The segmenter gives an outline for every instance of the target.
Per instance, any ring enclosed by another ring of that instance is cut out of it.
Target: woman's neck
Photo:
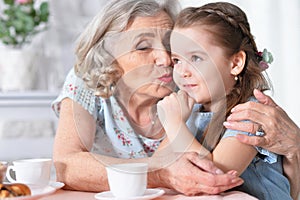
[[[115,96],[123,110],[125,112],[132,127],[136,132],[146,137],[154,138],[158,138],[162,137],[162,126],[157,115],[156,103],[160,100],[151,96],[143,94],[126,92],[122,91],[117,91]]]

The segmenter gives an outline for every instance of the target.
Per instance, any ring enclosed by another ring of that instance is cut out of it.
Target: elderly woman
[[[178,6],[174,0],[156,2],[155,0],[113,0],[93,20],[80,37],[76,51],[77,59],[74,70],[71,70],[66,79],[62,92],[53,104],[53,108],[60,117],[54,145],[54,161],[58,180],[64,182],[69,189],[89,191],[104,191],[109,190],[105,166],[112,163],[144,161],[149,163],[148,187],[164,187],[171,188],[186,194],[195,194],[204,193],[215,194],[242,184],[242,180],[236,176],[236,172],[230,171],[225,174],[218,169],[209,161],[202,158],[195,153],[185,153],[179,156],[175,154],[164,157],[163,153],[158,153],[151,157],[165,135],[156,113],[156,103],[161,99],[172,92],[174,88],[170,56],[168,51],[169,47],[169,37]]]

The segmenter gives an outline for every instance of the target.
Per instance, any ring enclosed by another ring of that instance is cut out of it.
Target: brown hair
[[[236,105],[248,101],[252,95],[255,88],[263,91],[271,88],[268,77],[262,74],[262,69],[258,66],[262,58],[257,55],[258,51],[253,36],[250,30],[250,26],[248,22],[246,14],[238,7],[232,4],[224,2],[219,2],[215,3],[210,3],[200,7],[190,7],[183,10],[180,13],[175,24],[175,27],[180,28],[188,28],[196,25],[203,25],[208,27],[207,31],[211,32],[215,43],[219,46],[223,48],[226,54],[229,58],[240,51],[244,51],[246,54],[246,59],[245,66],[242,72],[238,75],[238,79],[233,89],[226,97],[223,104],[228,106],[223,106],[219,110],[219,112],[214,114],[214,118],[209,125],[204,135],[212,137],[214,139],[209,139],[205,138],[206,142],[208,142],[210,148],[213,148],[219,140],[224,130],[222,123],[225,117],[229,116],[231,109]],[[207,140],[215,140],[209,142]]]

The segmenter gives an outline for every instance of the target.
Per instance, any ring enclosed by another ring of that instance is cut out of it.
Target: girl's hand
[[[190,97],[189,97],[185,91],[179,90],[178,93],[173,93],[166,97],[162,100],[158,102],[157,107],[158,116],[162,124],[166,130],[166,131],[175,126],[179,126],[183,123],[185,123],[188,118],[189,117],[192,110],[194,104],[194,100]]]

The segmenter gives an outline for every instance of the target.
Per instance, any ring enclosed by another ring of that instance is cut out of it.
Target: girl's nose
[[[179,76],[182,78],[188,78],[192,76],[192,74],[188,67],[189,66],[185,63],[187,62],[182,61],[180,61],[180,63],[175,64],[174,67],[174,73],[175,71],[178,75]]]
[[[189,71],[185,71],[180,75],[184,78],[186,78],[191,77],[191,73]]]

